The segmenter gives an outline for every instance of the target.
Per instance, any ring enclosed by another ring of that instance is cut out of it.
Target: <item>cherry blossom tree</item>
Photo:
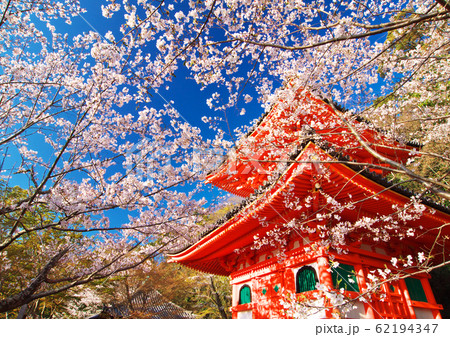
[[[149,87],[153,85],[147,78],[159,71],[158,61],[147,62],[140,49],[141,42],[133,43],[133,35],[124,31],[122,42],[114,43],[92,31],[70,37],[57,31],[55,27],[71,20],[83,12],[78,1],[6,1],[1,4],[1,37],[0,112],[1,116],[0,149],[2,153],[2,190],[0,240],[0,278],[14,280],[18,287],[0,297],[0,312],[6,312],[41,298],[133,268],[146,267],[146,261],[191,240],[196,231],[196,218],[203,213],[204,198],[196,196],[194,160],[192,149],[201,149],[204,145],[197,129],[188,125],[170,105],[157,109],[150,105]],[[5,192],[18,181],[22,182],[23,193]],[[12,264],[27,265],[27,271],[23,273]],[[175,187],[182,184],[189,185],[183,193]],[[137,109],[137,114],[127,113],[131,109]],[[165,75],[160,75],[159,82],[165,81]],[[29,250],[20,254],[21,247]]]
[[[28,191],[25,197],[2,200],[0,215],[3,219],[0,234],[1,274],[9,273],[9,250],[29,238],[30,233],[67,233],[67,241],[51,240],[37,250],[36,273],[18,292],[0,300],[0,312],[17,308],[36,299],[60,292],[128,269],[146,265],[145,261],[194,239],[199,227],[197,220],[204,212],[205,200],[197,196],[195,182],[205,174],[214,162],[204,149],[230,147],[245,131],[235,135],[226,127],[214,127],[218,137],[211,141],[203,141],[199,129],[191,126],[168,104],[160,109],[153,104],[150,91],[169,84],[180,67],[186,67],[199,86],[219,89],[206,101],[214,112],[204,120],[226,117],[237,107],[245,114],[245,104],[257,101],[267,110],[276,102],[283,101],[286,109],[308,111],[298,105],[297,95],[306,92],[339,105],[343,109],[336,109],[340,122],[347,126],[355,142],[347,146],[363,147],[381,163],[380,169],[393,171],[402,179],[415,182],[418,197],[411,200],[412,207],[420,212],[420,197],[427,195],[438,200],[449,200],[447,168],[433,176],[414,167],[413,156],[409,165],[386,158],[361,136],[353,121],[362,117],[371,121],[370,128],[383,128],[385,136],[402,141],[416,140],[427,146],[439,140],[441,151],[430,147],[421,152],[421,158],[436,158],[448,164],[448,95],[449,5],[446,0],[356,1],[250,1],[216,0],[172,2],[162,1],[128,1],[108,0],[101,7],[104,18],[123,18],[123,24],[103,36],[92,30],[72,37],[59,31],[62,20],[68,23],[84,11],[77,0],[9,1],[1,4],[0,142],[2,178],[11,186],[17,177],[28,183]],[[30,225],[23,220],[31,214],[38,214],[43,204],[53,217]],[[337,243],[341,243],[352,224],[341,224],[331,231]],[[313,125],[305,126],[296,141],[307,139],[318,124],[312,117]],[[117,210],[127,211],[129,220],[117,225]],[[290,153],[294,150],[292,142],[280,151]],[[70,233],[84,233],[74,243]],[[272,137],[281,138],[287,136],[269,131]],[[268,147],[273,138],[256,146]],[[421,124],[419,128],[408,127],[412,122]],[[204,152],[196,157],[193,149]],[[325,130],[333,125],[320,125]],[[405,47],[406,40],[414,43]]]

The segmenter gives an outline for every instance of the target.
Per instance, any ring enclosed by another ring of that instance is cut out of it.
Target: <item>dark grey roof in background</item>
[[[131,318],[133,313],[137,313],[141,316],[138,318],[153,319],[193,319],[197,318],[195,315],[188,311],[167,300],[156,290],[153,289],[148,291],[137,291],[132,297],[130,303],[113,303],[104,307],[101,313],[90,318],[93,319],[104,318],[121,319]]]

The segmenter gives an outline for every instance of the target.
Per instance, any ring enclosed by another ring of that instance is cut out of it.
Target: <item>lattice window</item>
[[[335,289],[339,289],[343,288],[348,291],[352,291],[359,292],[359,287],[357,282],[355,270],[353,266],[340,263],[337,268],[332,268],[332,273],[331,271],[332,277],[333,285]]]
[[[296,277],[296,293],[300,293],[308,291],[315,290],[318,280],[315,269],[313,267],[309,266],[305,266],[298,270]]]
[[[247,285],[245,285],[240,288],[239,297],[239,304],[244,304],[251,303],[251,290],[249,286]]]
[[[405,281],[411,300],[425,302],[427,302],[426,294],[425,293],[421,282],[419,279],[411,278],[406,278]]]

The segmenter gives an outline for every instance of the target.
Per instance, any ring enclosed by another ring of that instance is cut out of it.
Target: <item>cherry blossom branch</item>
[[[9,1],[7,2],[4,10],[3,13],[2,17],[0,21],[0,29],[5,21],[6,15],[6,14],[8,11],[9,7],[11,3],[11,0],[7,0]]]
[[[66,254],[70,247],[57,254],[46,266],[31,285],[21,293],[0,301],[0,312],[6,312],[25,304],[30,303],[34,300],[56,294],[81,285],[89,283],[95,280],[104,279],[114,274],[131,269],[133,269],[144,263],[150,259],[156,257],[162,249],[164,247],[168,245],[171,241],[169,241],[154,251],[144,257],[139,261],[129,266],[111,270],[103,274],[99,274],[104,268],[103,267],[89,275],[77,278],[69,278],[58,280],[54,280],[48,279],[47,275],[56,265],[59,260]],[[63,282],[72,282],[63,286],[49,290],[35,293],[38,288],[44,283],[51,284]],[[107,265],[110,266],[119,259],[113,259],[115,260]]]
[[[439,186],[445,189],[447,186],[436,181],[422,176],[418,175],[403,165],[384,156],[379,153],[371,148],[368,143],[364,140],[353,126],[339,111],[335,111],[339,118],[344,122],[351,132],[362,146],[366,150],[373,156],[377,159],[383,162],[388,164],[393,167],[398,169],[404,173],[417,181],[421,182],[428,188],[429,188],[437,195],[450,201],[450,193],[435,188],[434,186]]]
[[[203,24],[200,29],[195,38],[188,43],[188,45],[183,48],[176,53],[176,54],[155,77],[152,81],[151,83],[154,83],[167,69],[169,67],[184,53],[196,43],[205,29],[210,19],[212,13],[215,6],[216,0],[213,0],[213,3],[212,3],[208,13]]]
[[[291,46],[279,45],[271,43],[265,42],[261,42],[235,37],[226,41],[238,41],[246,43],[250,45],[256,45],[270,48],[274,48],[284,50],[296,51],[310,49],[318,47],[332,43],[343,41],[347,41],[355,39],[360,39],[368,37],[385,33],[393,30],[397,30],[411,25],[416,23],[434,21],[441,21],[449,19],[450,15],[442,13],[434,13],[416,19],[412,19],[407,22],[402,23],[379,29],[369,32],[347,36],[336,37],[323,41],[303,46]]]
[[[58,253],[46,264],[30,284],[29,286],[22,291],[12,296],[2,300],[0,300],[0,312],[6,312],[15,308],[19,307],[32,301],[33,294],[38,290],[45,281],[48,274],[57,264],[62,257],[71,249],[70,245]]]
[[[446,0],[436,0],[436,2],[440,4],[442,6],[448,11],[450,11],[450,3]]]

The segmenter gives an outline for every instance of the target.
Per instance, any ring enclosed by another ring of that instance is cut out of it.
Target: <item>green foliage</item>
[[[231,314],[228,309],[231,307],[231,288],[228,277],[224,277],[200,273],[182,266],[174,264],[162,262],[154,266],[153,270],[147,276],[147,280],[144,287],[152,287],[156,289],[169,300],[174,303],[187,310],[191,311],[200,318],[210,318],[214,319],[223,318],[224,312],[227,318],[231,318]]]
[[[138,292],[149,292],[156,290],[167,300],[194,314],[199,318],[209,318],[214,319],[227,318],[231,318],[231,314],[229,310],[231,306],[231,288],[228,277],[215,276],[197,272],[177,264],[169,263],[163,261],[149,262],[146,272],[138,269],[125,272],[108,279],[108,281],[94,283],[95,291],[105,305],[116,304],[125,304],[132,308],[133,306],[131,299]],[[135,318],[149,318],[144,316],[139,316],[143,313],[133,312],[132,315]]]
[[[57,247],[60,243],[75,242],[81,238],[80,234],[73,233],[69,234],[54,230],[39,230],[54,223],[57,219],[58,215],[48,210],[46,205],[41,204],[30,209],[23,207],[14,207],[14,211],[0,215],[0,242],[7,240],[11,233],[24,231],[23,235],[3,249],[0,256],[3,268],[0,268],[0,298],[3,299],[18,293],[26,288],[31,280],[36,277],[40,270],[48,261],[48,253],[46,249]],[[29,304],[27,314],[34,318],[51,318],[72,297],[64,293],[46,297]],[[19,187],[8,187],[4,182],[0,180],[0,201],[4,209],[9,206],[16,205],[21,200],[26,200],[32,193]],[[19,308],[7,313],[0,314],[0,318],[16,318],[19,312]]]
[[[448,60],[448,47],[438,49],[432,56],[433,62],[429,62],[428,66],[425,71],[420,70],[413,74],[408,66],[408,61],[419,62],[416,52],[428,50],[430,42],[437,36],[443,35],[443,31],[449,28],[447,21],[434,23],[419,23],[410,27],[389,32],[386,39],[386,45],[393,44],[388,54],[397,55],[387,64],[382,63],[379,68],[379,73],[382,78],[392,65],[403,65],[397,67],[398,80],[395,84],[391,94],[381,97],[374,101],[373,106],[382,110],[386,107],[396,110],[395,114],[385,114],[384,118],[378,122],[378,127],[395,130],[395,138],[406,140],[416,140],[426,145],[419,149],[421,156],[411,156],[413,160],[406,166],[418,176],[433,180],[449,189],[450,161],[450,155],[447,136],[442,134],[432,135],[432,131],[440,129],[440,125],[444,126],[450,117],[448,109],[450,101],[450,81],[447,76],[441,76],[442,67]],[[390,174],[390,180],[395,183],[401,183],[405,187],[417,193],[449,206],[449,201],[438,197],[429,189],[425,189],[423,183],[413,180],[408,176],[400,174]],[[402,90],[404,85],[403,79],[414,75],[420,81],[422,81],[422,85]],[[412,11],[405,9],[394,18],[399,20],[409,18]],[[428,76],[434,80],[427,79]]]
[[[224,217],[229,212],[234,208],[236,203],[235,200],[229,200],[230,203],[212,214],[205,215],[203,218],[202,224],[206,225],[209,224],[213,224],[215,223]]]
[[[390,31],[387,36],[387,41],[391,43],[396,42],[394,47],[396,50],[407,51],[414,49],[422,42],[426,34],[426,30],[423,26],[423,24],[419,23],[408,30],[406,33],[400,34],[399,31]],[[411,18],[411,10],[406,9],[393,16],[394,20],[400,20],[404,19]]]

